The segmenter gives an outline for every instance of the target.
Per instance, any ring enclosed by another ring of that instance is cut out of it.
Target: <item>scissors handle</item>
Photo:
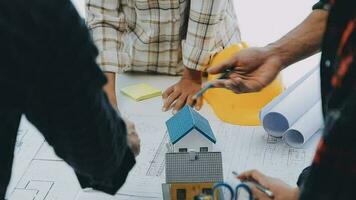
[[[250,188],[247,184],[243,183],[237,185],[234,192],[233,188],[228,184],[223,182],[216,184],[213,188],[213,197],[212,197],[214,200],[215,194],[219,188],[225,188],[229,191],[231,198],[231,200],[238,200],[239,195],[239,191],[243,189],[244,190],[248,193],[249,199],[249,200],[253,200],[253,197],[252,192]]]
[[[249,200],[253,200],[253,197],[252,192],[250,188],[247,184],[243,183],[242,183],[238,185],[237,185],[235,189],[235,192],[236,196],[235,200],[238,200],[238,196],[240,196],[238,194],[241,189],[245,189],[243,190],[247,191],[249,198]]]
[[[229,193],[230,191],[231,200],[234,200],[234,193],[233,189],[229,184],[222,182],[221,183],[217,183],[213,188],[213,200],[215,196],[215,192],[220,188],[224,188],[228,189]]]

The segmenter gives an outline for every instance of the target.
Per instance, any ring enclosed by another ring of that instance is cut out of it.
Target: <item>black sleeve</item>
[[[312,9],[315,10],[319,9],[326,10],[328,10],[326,11],[330,10],[330,5],[328,0],[320,0],[319,2],[313,5]]]
[[[91,187],[114,195],[123,184],[129,172],[135,163],[134,156],[127,144],[126,127],[124,122],[110,104],[102,88],[106,81],[105,77],[95,62],[97,51],[92,41],[84,22],[79,16],[69,0],[58,0],[54,1],[42,0],[35,0],[36,6],[32,6],[33,29],[38,28],[38,35],[42,36],[39,40],[38,48],[36,53],[40,59],[36,66],[32,66],[34,71],[31,78],[32,86],[27,95],[26,116],[44,135],[49,144],[53,146],[56,154],[65,160],[75,171],[82,187]]]
[[[354,90],[348,90],[348,96],[342,96],[340,100],[342,100],[343,104],[340,110],[333,109],[333,112],[327,112],[323,138],[320,144],[308,176],[302,187],[300,198],[302,200],[338,200],[355,199],[356,173],[356,145],[355,147],[356,136],[355,132],[356,126],[355,122],[356,116],[356,94]],[[349,74],[344,83],[351,87],[353,87],[352,81],[348,82],[347,80],[354,79],[354,74]],[[351,65],[349,69],[354,69],[355,65]]]
[[[297,184],[298,188],[302,188],[310,172],[311,168],[311,166],[309,166],[305,168],[299,176],[297,182]]]

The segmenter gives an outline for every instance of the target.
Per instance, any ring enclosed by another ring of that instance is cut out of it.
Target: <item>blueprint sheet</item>
[[[161,185],[164,181],[164,155],[167,151],[166,145],[168,138],[166,134],[165,121],[171,117],[171,113],[161,113],[162,102],[159,97],[141,102],[135,102],[124,96],[119,96],[120,110],[132,121],[136,123],[136,127],[141,137],[142,146],[141,153],[137,158],[137,164],[130,173],[126,183],[115,196],[108,195],[88,189],[82,190],[71,168],[63,161],[55,155],[52,149],[34,127],[24,118],[21,123],[15,153],[14,171],[11,184],[8,190],[7,199],[12,200],[129,200],[162,199],[161,192]],[[222,151],[225,180],[235,181],[230,172],[234,171],[241,172],[248,169],[257,169],[272,176],[278,177],[294,186],[298,176],[304,167],[310,164],[320,134],[315,136],[302,148],[292,148],[279,139],[268,136],[262,127],[246,127],[229,125],[218,120],[206,104],[200,113],[208,119],[217,138],[216,151]],[[121,76],[122,87],[133,83],[146,82],[161,89],[176,81],[171,77],[155,77],[155,82],[150,82],[147,76]]]
[[[126,183],[115,197],[91,190],[81,190],[73,172],[63,161],[56,156],[51,149],[34,128],[27,129],[28,133],[30,137],[21,139],[21,133],[19,133],[19,137],[21,144],[17,146],[17,150],[16,157],[22,158],[27,157],[21,162],[16,162],[14,166],[14,173],[12,185],[9,190],[10,200],[50,200],[55,199],[62,200],[91,200],[98,199],[103,200],[108,199],[126,199],[130,200],[139,199],[161,199],[161,185],[164,181],[164,153],[167,152],[166,142],[168,141],[164,124],[166,118],[163,116],[155,116],[151,115],[143,116],[131,115],[130,120],[135,121],[142,140],[142,152],[137,159],[137,164],[131,172]],[[294,185],[301,170],[310,163],[314,152],[317,136],[303,148],[292,148],[279,139],[267,135],[262,127],[245,127],[229,125],[212,118],[210,122],[215,133],[218,141],[215,148],[218,151],[222,151],[225,180],[233,182],[232,171],[236,171],[241,172],[248,169],[258,169],[272,176],[278,177],[290,184]],[[21,149],[27,147],[27,149]]]

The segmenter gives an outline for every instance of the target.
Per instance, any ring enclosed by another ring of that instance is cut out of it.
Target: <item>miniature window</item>
[[[179,152],[187,152],[187,148],[179,148]]]
[[[203,194],[208,195],[213,195],[213,190],[210,188],[203,188],[202,191]]]
[[[208,147],[200,147],[200,152],[208,152]]]
[[[186,200],[186,190],[184,189],[177,189],[177,200]]]

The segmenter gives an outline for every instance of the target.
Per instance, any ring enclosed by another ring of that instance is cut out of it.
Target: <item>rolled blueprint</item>
[[[276,137],[280,137],[284,136],[285,141],[292,146],[298,146],[303,144],[315,133],[320,129],[323,119],[322,119],[320,99],[321,99],[320,90],[320,71],[318,66],[309,72],[300,79],[280,95],[272,101],[261,110],[260,117],[264,128],[268,134]],[[311,121],[312,118],[315,122]]]
[[[321,100],[320,100],[309,110],[300,118],[284,133],[283,138],[285,142],[289,145],[293,147],[300,147],[313,136],[313,134],[319,131],[324,125],[324,123],[322,115],[322,107]]]

